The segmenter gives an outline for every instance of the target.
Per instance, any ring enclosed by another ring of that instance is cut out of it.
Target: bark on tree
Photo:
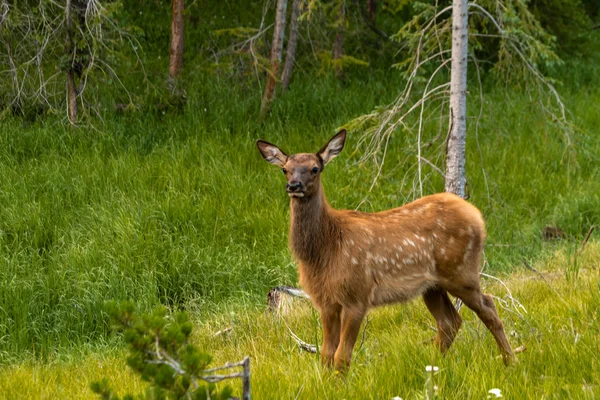
[[[299,22],[298,18],[300,14],[300,0],[293,0],[289,36],[282,76],[282,89],[284,93],[287,89],[290,82],[291,76],[295,61],[295,55],[297,43],[298,29]]]
[[[75,84],[75,70],[74,65],[75,59],[75,49],[72,35],[71,0],[66,0],[65,11],[65,21],[67,33],[67,49],[70,60],[69,67],[67,73],[67,86],[68,108],[68,118],[71,125],[75,125],[77,121],[77,92]]]
[[[336,77],[340,78],[343,74],[343,70],[340,59],[341,60],[343,56],[343,47],[345,34],[346,16],[346,8],[345,1],[342,1],[340,5],[338,23],[336,36],[334,46],[333,53],[333,57],[334,69]]]
[[[375,23],[376,17],[376,11],[377,7],[376,0],[367,0],[367,11],[369,19],[369,21],[373,24]]]
[[[465,198],[465,156],[466,134],[466,106],[467,84],[468,40],[468,0],[453,0],[452,23],[452,47],[450,105],[450,132],[447,147],[445,190]]]
[[[275,89],[279,75],[285,30],[286,11],[287,5],[287,0],[277,0],[276,19],[271,50],[271,67],[270,72],[267,77],[267,82],[265,86],[265,91],[262,99],[260,113],[260,119],[264,119],[270,110],[271,104],[275,94]]]
[[[171,34],[170,57],[169,73],[172,80],[175,80],[179,75],[181,71],[183,63],[184,35],[184,9],[185,7],[184,0],[172,0],[172,13]]]
[[[6,45],[7,53],[12,80],[12,96],[14,99],[12,103],[13,110],[23,113],[23,104],[21,100],[21,94],[19,88],[19,83],[16,65],[15,65],[11,48],[9,41],[6,41]]]

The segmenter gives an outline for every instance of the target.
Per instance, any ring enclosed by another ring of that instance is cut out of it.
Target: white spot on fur
[[[356,258],[352,257],[351,261],[354,265],[358,265],[358,260]]]
[[[409,239],[407,239],[408,243],[414,247],[416,247],[415,243],[411,240]]]

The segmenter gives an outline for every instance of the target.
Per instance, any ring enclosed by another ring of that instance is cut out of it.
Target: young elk
[[[486,234],[484,222],[478,209],[456,195],[444,193],[428,196],[401,207],[376,213],[369,213],[333,209],[326,200],[320,177],[326,165],[343,150],[347,131],[341,130],[317,154],[303,153],[288,156],[276,146],[261,140],[257,142],[258,149],[267,161],[281,168],[287,179],[286,190],[290,198],[291,216],[289,243],[298,264],[300,282],[321,315],[323,330],[322,363],[343,370],[349,367],[353,348],[365,313],[372,307],[409,300],[422,295],[427,307],[437,322],[438,332],[434,342],[444,354],[450,347],[461,325],[461,318],[448,297],[448,293],[461,299],[465,305],[474,311],[493,335],[502,352],[506,365],[515,359],[491,297],[481,292],[479,282],[479,264]]]

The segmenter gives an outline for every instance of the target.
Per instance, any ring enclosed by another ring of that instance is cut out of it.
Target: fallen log
[[[267,297],[267,305],[269,310],[276,313],[281,316],[289,313],[295,298],[309,299],[310,297],[301,289],[288,286],[279,286],[269,290]]]

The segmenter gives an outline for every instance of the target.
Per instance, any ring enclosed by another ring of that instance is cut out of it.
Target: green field
[[[489,231],[486,250],[487,272],[502,277],[527,310],[522,318],[501,309],[513,346],[526,345],[518,365],[505,370],[490,336],[468,310],[461,312],[468,322],[449,357],[441,358],[427,342],[433,322],[420,302],[374,311],[350,375],[342,379],[319,367],[316,357],[299,352],[282,323],[264,313],[266,292],[275,285],[297,285],[294,263],[287,248],[288,200],[280,173],[263,162],[254,145],[255,139],[264,138],[292,151],[314,151],[345,122],[395,98],[394,77],[373,76],[342,85],[332,78],[292,86],[291,95],[277,100],[272,116],[262,125],[255,119],[261,96],[230,84],[199,80],[191,90],[185,113],[109,115],[103,124],[74,131],[49,119],[28,126],[18,119],[6,120],[0,125],[0,305],[0,398],[90,398],[89,381],[108,375],[119,388],[140,392],[143,385],[124,368],[121,340],[113,336],[102,305],[108,300],[134,300],[142,311],[159,304],[188,311],[196,322],[198,344],[215,356],[215,365],[250,355],[253,361],[253,389],[256,398],[417,398],[425,395],[425,365],[438,365],[441,370],[433,379],[442,398],[485,397],[487,390],[498,386],[509,398],[594,398],[598,396],[598,311],[600,304],[598,233],[593,234],[583,254],[576,254],[589,227],[600,224],[600,138],[600,91],[586,86],[565,93],[566,104],[577,127],[575,149],[567,148],[561,132],[522,92],[489,90],[485,95],[485,111],[476,137],[472,123],[469,130],[467,172],[472,202],[482,209]],[[371,211],[394,207],[418,197],[413,186],[415,155],[406,151],[407,138],[397,135],[391,143],[382,177],[370,193],[368,188],[377,171],[370,162],[358,163],[362,149],[356,145],[361,132],[350,132],[346,148],[324,175],[326,193],[333,206]],[[321,334],[316,314],[307,306],[301,306],[289,322],[304,340],[317,343]],[[568,238],[557,242],[544,242],[541,232],[545,225],[561,226]],[[426,194],[444,190],[442,181],[427,169]],[[212,334],[227,325],[235,328],[229,340],[212,338]],[[487,290],[502,299],[507,294],[502,286],[486,280]],[[548,276],[545,280],[526,269],[524,261]]]
[[[461,310],[465,323],[448,355],[442,358],[431,344],[433,321],[422,303],[384,308],[373,311],[354,357],[354,364],[347,377],[323,369],[316,355],[300,351],[288,333],[288,327],[306,340],[319,341],[320,331],[317,314],[300,299],[292,314],[281,318],[256,308],[222,307],[196,320],[195,344],[214,355],[214,366],[250,355],[252,362],[252,395],[256,399],[319,398],[335,399],[352,398],[379,399],[397,396],[404,398],[486,398],[490,389],[499,388],[505,398],[534,399],[594,399],[600,395],[600,362],[598,358],[600,326],[600,278],[598,266],[600,246],[594,243],[588,245],[577,261],[580,269],[577,277],[565,278],[565,270],[572,262],[564,251],[556,249],[549,259],[532,265],[539,272],[524,271],[502,276],[512,295],[523,307],[512,307],[505,287],[492,279],[483,279],[484,290],[508,302],[508,308],[500,308],[500,314],[513,347],[525,346],[526,350],[518,355],[519,363],[506,369],[490,334],[470,310]],[[92,396],[88,383],[108,376],[110,384],[124,392],[142,393],[145,385],[123,365],[124,352],[115,349],[107,352],[90,351],[55,355],[43,362],[32,360],[7,366],[0,370],[1,397],[9,399],[53,398],[86,399]],[[216,332],[227,327],[232,327],[230,335],[213,336]],[[438,366],[436,374],[426,372],[426,365]],[[234,393],[241,395],[240,382],[233,382]]]

